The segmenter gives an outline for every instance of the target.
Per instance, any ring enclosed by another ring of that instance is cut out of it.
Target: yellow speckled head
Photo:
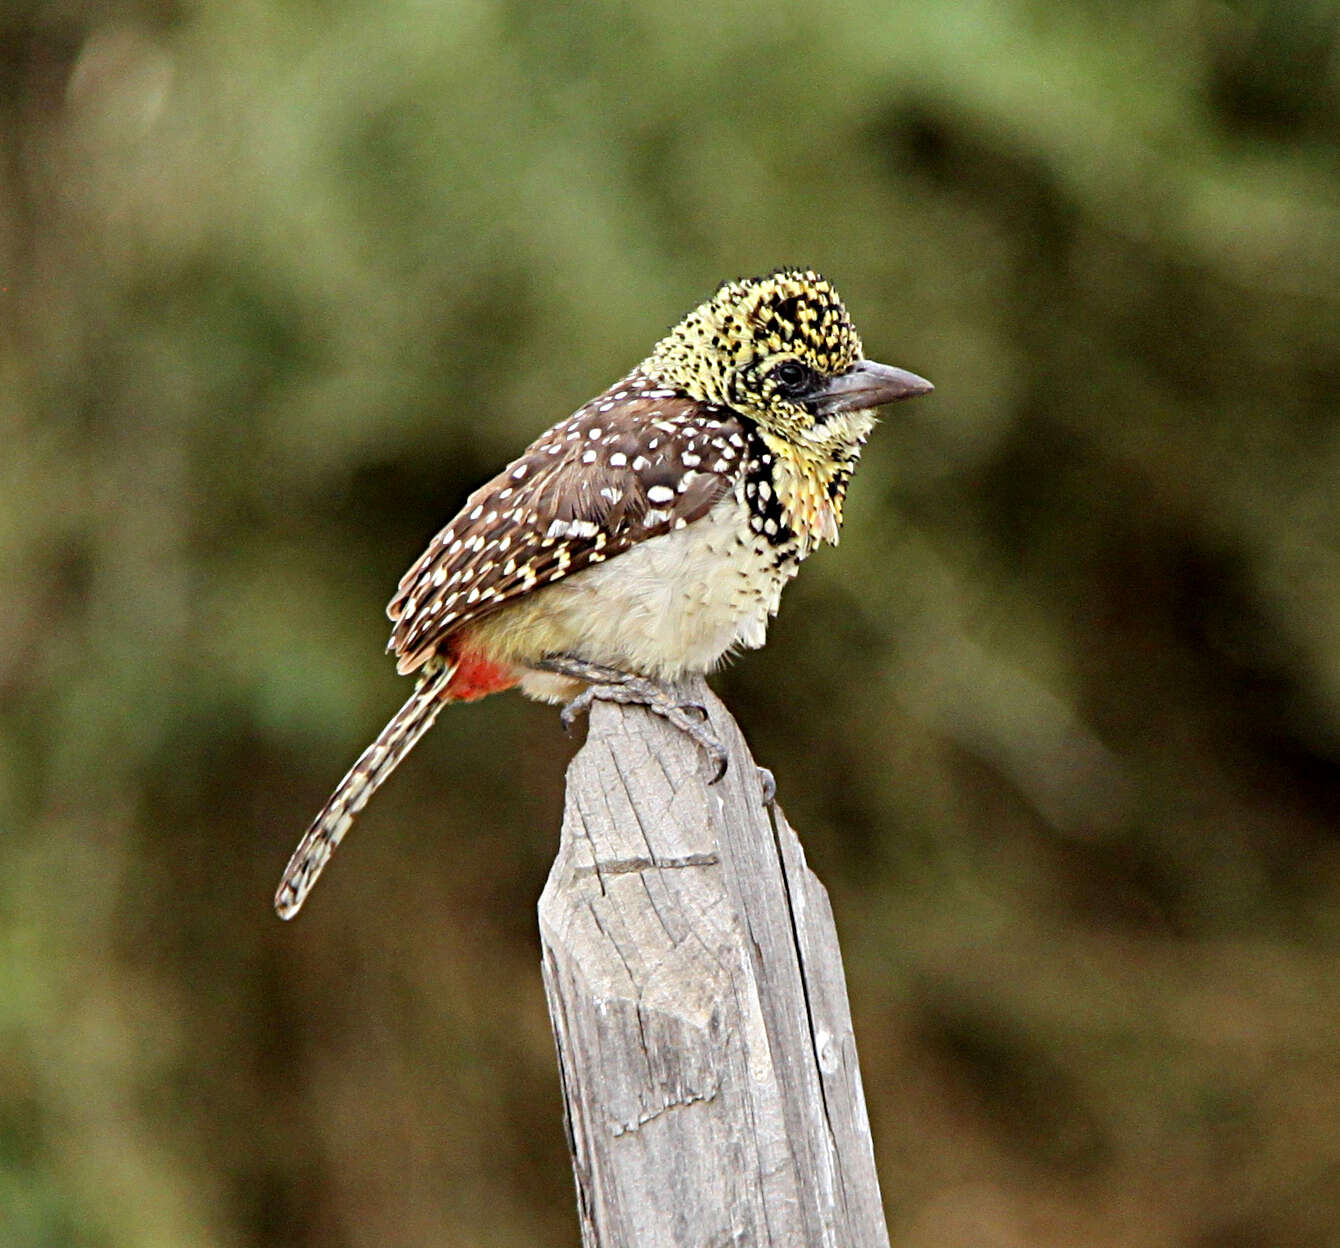
[[[844,372],[862,358],[861,341],[836,290],[824,277],[810,270],[784,269],[763,277],[724,282],[711,298],[687,315],[657,346],[643,369],[701,400],[725,404],[759,418],[764,425],[811,423],[800,402],[807,389]]]
[[[930,383],[910,372],[864,359],[861,341],[837,292],[827,280],[812,270],[782,269],[764,277],[727,282],[667,334],[640,368],[659,385],[671,386],[700,401],[724,405],[753,421],[776,460],[773,489],[795,524],[817,539],[836,541],[846,483],[875,421],[873,408],[931,391]]]

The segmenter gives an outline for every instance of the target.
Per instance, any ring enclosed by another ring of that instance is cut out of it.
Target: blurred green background
[[[809,3],[535,5],[524,0],[10,0],[0,17],[0,1242],[26,1248],[576,1244],[576,1224],[533,912],[556,842],[568,743],[553,711],[509,695],[450,712],[373,805],[297,924],[278,923],[269,900],[289,851],[335,781],[407,691],[384,655],[384,606],[400,574],[475,484],[625,369],[722,278],[794,263],[822,268],[841,288],[871,354],[933,378],[936,396],[889,412],[854,483],[843,544],[805,566],[763,650],[717,678],[833,895],[845,952],[889,1224],[902,1248],[1337,1248],[1340,1234],[1340,18],[1335,0]]]

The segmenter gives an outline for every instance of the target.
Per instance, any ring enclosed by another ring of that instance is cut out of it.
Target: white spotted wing
[[[521,595],[621,553],[636,543],[685,526],[704,516],[744,469],[746,428],[735,413],[661,389],[636,372],[543,434],[519,458],[469,497],[461,511],[433,540],[403,578],[387,612],[395,623],[389,648],[397,654],[400,673],[414,672],[437,651],[450,635]]]

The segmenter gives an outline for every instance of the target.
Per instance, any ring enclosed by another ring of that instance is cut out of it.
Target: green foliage
[[[718,680],[836,896],[890,1221],[900,1245],[1333,1245],[1340,1236],[1339,1030],[1340,774],[1340,22],[1332,0],[1269,3],[709,5],[390,0],[95,0],[7,6],[0,21],[0,1049],[0,1239],[30,1245],[571,1244],[576,1236],[532,917],[556,834],[566,744],[551,712],[504,697],[449,713],[367,815],[299,924],[274,922],[268,897],[290,848],[335,779],[404,693],[381,656],[381,610],[402,571],[475,483],[624,370],[721,278],[803,263],[834,279],[873,355],[931,377],[936,396],[889,413],[852,488],[843,547],[806,565],[764,650]]]

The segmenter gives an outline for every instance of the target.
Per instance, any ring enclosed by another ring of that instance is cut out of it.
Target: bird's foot
[[[767,767],[756,767],[760,783],[763,806],[773,807],[776,797],[776,781],[772,772]]]
[[[550,655],[535,665],[539,669],[587,682],[587,688],[562,707],[560,718],[563,727],[570,735],[577,716],[589,710],[594,701],[603,701],[644,706],[683,732],[698,744],[713,765],[714,773],[709,783],[715,784],[726,774],[728,758],[726,751],[709,727],[707,710],[701,704],[679,701],[670,689],[655,680],[565,655]]]

